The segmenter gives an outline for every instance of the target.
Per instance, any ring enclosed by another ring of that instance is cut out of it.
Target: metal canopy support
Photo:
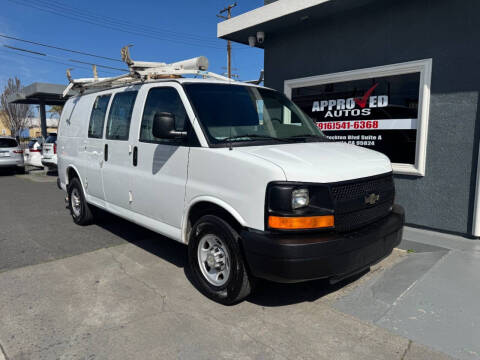
[[[46,111],[45,104],[43,101],[39,102],[40,112],[40,116],[41,130],[43,138],[46,138],[48,134],[47,133]]]

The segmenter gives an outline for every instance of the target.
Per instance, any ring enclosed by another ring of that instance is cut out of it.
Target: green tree
[[[59,119],[61,115],[63,108],[63,106],[61,105],[52,105],[49,110],[47,111],[55,117]]]

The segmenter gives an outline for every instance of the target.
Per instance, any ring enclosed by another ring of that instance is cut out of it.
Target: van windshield
[[[272,90],[250,86],[223,84],[199,83],[192,83],[183,85],[211,144],[263,142],[328,141],[312,120],[298,108],[295,104],[282,94]]]

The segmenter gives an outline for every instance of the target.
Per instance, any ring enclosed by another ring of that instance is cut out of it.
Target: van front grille
[[[330,190],[335,212],[335,227],[337,231],[342,232],[351,231],[366,225],[388,215],[393,205],[395,192],[393,180],[393,175],[389,175],[361,180],[356,180],[332,186]]]

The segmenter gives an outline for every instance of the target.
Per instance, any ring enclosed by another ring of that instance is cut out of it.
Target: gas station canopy
[[[60,84],[42,83],[36,82],[23,88],[22,92],[16,94],[8,99],[10,103],[18,104],[57,105],[63,105],[66,101],[68,97],[62,97],[62,94],[66,86]]]
[[[26,104],[39,105],[42,136],[46,138],[47,136],[46,113],[45,105],[64,105],[69,96],[63,97],[63,91],[65,90],[65,86],[60,84],[42,83],[36,82],[23,88],[21,92],[13,95],[8,98],[8,102],[14,104]]]

